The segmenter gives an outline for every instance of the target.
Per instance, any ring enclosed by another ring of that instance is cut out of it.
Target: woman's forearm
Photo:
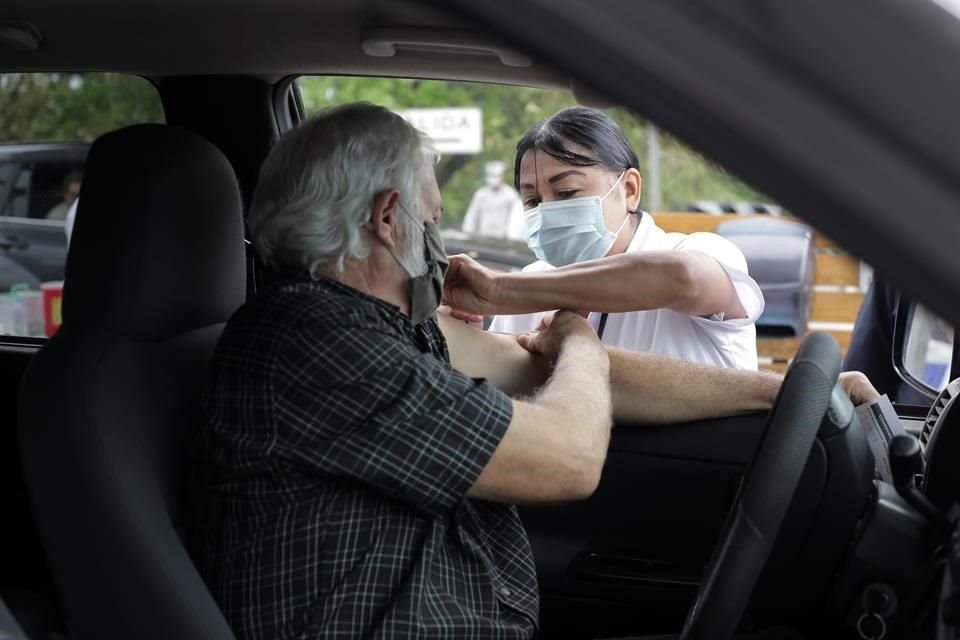
[[[649,252],[645,254],[623,254],[540,272],[505,273],[498,276],[499,295],[495,304],[502,314],[530,313],[561,308],[616,313],[671,307],[689,297],[694,287],[683,255],[676,252]]]

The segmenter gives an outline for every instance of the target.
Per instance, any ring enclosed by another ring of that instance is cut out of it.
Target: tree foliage
[[[331,76],[300,78],[299,85],[307,112],[350,101],[365,100],[397,110],[418,107],[478,106],[483,112],[483,151],[478,155],[448,155],[436,167],[450,224],[459,224],[474,190],[483,183],[483,165],[490,160],[504,161],[509,168],[507,180],[511,182],[516,141],[535,123],[575,103],[570,93],[504,85],[426,80]],[[113,129],[138,122],[163,122],[163,115],[159,95],[149,81],[139,77],[113,73],[62,74],[0,74],[0,141],[90,140]],[[684,208],[694,200],[759,200],[763,197],[668,135],[661,134],[661,184],[664,205],[668,208]],[[608,112],[621,126],[639,155],[641,173],[646,174],[648,123],[625,109],[613,109]]]
[[[516,143],[529,128],[562,108],[576,104],[570,93],[512,86],[462,82],[381,78],[335,77],[303,77],[298,82],[305,107],[309,113],[334,105],[363,99],[396,110],[420,107],[480,107],[483,113],[483,152],[477,156],[457,155],[444,157],[436,170],[450,223],[457,224],[464,214],[473,191],[483,183],[483,165],[490,160],[505,161],[509,169],[506,180],[512,181]],[[661,185],[663,201],[667,208],[682,209],[695,200],[763,200],[760,195],[672,137],[661,133]],[[639,156],[641,174],[647,174],[647,122],[626,109],[612,109],[607,112],[619,123]]]
[[[20,141],[76,140],[91,141],[101,134],[126,125],[144,122],[163,122],[163,114],[159,95],[150,82],[140,77],[111,73],[69,74],[16,74],[0,74],[0,142]]]

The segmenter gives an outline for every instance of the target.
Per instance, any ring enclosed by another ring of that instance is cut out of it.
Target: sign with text
[[[479,154],[482,150],[482,110],[476,107],[458,107],[454,108],[416,108],[402,111],[398,113],[414,126],[430,136],[439,152],[443,154]]]

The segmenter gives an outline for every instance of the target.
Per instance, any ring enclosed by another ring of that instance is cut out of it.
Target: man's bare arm
[[[772,406],[783,378],[775,373],[726,369],[671,358],[654,354],[607,347],[610,363],[610,379],[615,421],[639,424],[657,424],[678,423],[766,410]],[[543,331],[517,335],[518,344],[525,349],[551,357],[558,347],[556,337],[548,324]],[[546,316],[544,323],[550,323],[550,316]]]
[[[782,379],[778,374],[724,369],[682,361],[647,353],[635,352],[608,347],[614,418],[620,421],[648,424],[675,423],[769,409]],[[479,331],[462,322],[441,314],[438,319],[447,340],[453,366],[468,376],[487,379],[513,397],[533,395],[549,376],[551,367],[549,357],[532,353],[518,343],[516,336]],[[552,356],[560,346],[552,344],[552,333],[538,334],[540,342],[531,342],[533,334],[520,339],[534,351],[543,351]]]
[[[616,421],[643,424],[663,424],[685,422],[726,416],[755,411],[768,411],[773,405],[783,381],[783,375],[771,372],[727,369],[681,361],[653,354],[633,352],[608,347],[614,414]],[[839,382],[852,402],[857,405],[874,400],[880,395],[863,373],[854,371],[840,373]]]
[[[637,424],[658,424],[679,423],[771,409],[783,379],[782,375],[769,372],[726,369],[674,359],[649,353],[637,352],[608,347],[614,420]],[[512,396],[532,395],[546,381],[550,371],[549,357],[558,348],[549,331],[516,336],[479,331],[451,318],[441,319],[441,327],[447,337],[454,366],[468,375],[486,378]],[[840,382],[854,403],[859,404],[872,400],[879,395],[864,375],[858,372],[843,372],[840,377]],[[538,355],[531,354],[527,348],[537,351]]]
[[[747,412],[770,410],[783,379],[778,373],[726,369],[668,358],[659,355],[608,348],[610,359],[611,383],[615,417],[618,422],[645,424],[662,424],[684,422],[733,415]]]
[[[567,313],[559,316],[560,349],[553,375],[536,396],[527,401],[514,400],[512,420],[494,453],[468,494],[475,498],[511,503],[564,501],[585,498],[594,491],[599,482],[608,446],[612,423],[608,371],[608,356],[591,328],[577,314]]]
[[[673,359],[659,355],[607,347],[610,363],[610,377],[615,421],[639,424],[659,424],[678,423],[734,415],[754,411],[767,411],[773,406],[783,380],[779,373],[728,369]],[[839,382],[855,405],[874,400],[879,394],[864,374],[854,371],[840,373]],[[549,327],[550,315],[544,319],[545,330],[517,336],[518,343],[527,349],[549,356],[556,352],[558,342]]]
[[[478,329],[446,314],[438,313],[437,318],[448,344],[452,367],[471,377],[487,379],[502,391],[513,397],[531,396],[549,379],[552,366],[550,360],[542,355],[531,353],[518,345],[514,335],[492,333]]]

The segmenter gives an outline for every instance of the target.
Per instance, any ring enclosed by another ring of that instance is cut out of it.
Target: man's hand
[[[473,314],[481,316],[496,315],[499,295],[499,286],[497,282],[497,274],[466,255],[449,256],[449,267],[444,280],[443,302],[458,312],[464,314]]]
[[[541,354],[551,359],[557,359],[566,339],[576,336],[582,336],[597,344],[602,349],[602,345],[594,330],[585,320],[582,314],[572,311],[563,310],[550,314],[545,314],[536,330],[517,335],[517,342],[523,347],[532,353]]]
[[[865,374],[858,371],[849,371],[840,373],[839,382],[854,405],[857,406],[875,400],[881,395],[873,386]]]

